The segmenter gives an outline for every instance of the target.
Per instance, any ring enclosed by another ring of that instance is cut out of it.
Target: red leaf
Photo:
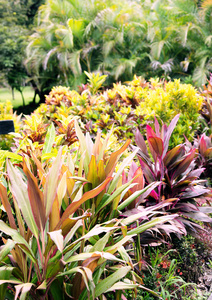
[[[199,146],[199,150],[201,155],[204,156],[205,153],[207,149],[206,141],[205,140],[204,136],[203,134],[200,140]]]
[[[4,207],[5,211],[6,210],[8,217],[11,228],[16,229],[17,229],[15,222],[15,220],[12,213],[11,206],[8,199],[7,193],[7,189],[0,183],[0,198]]]
[[[161,138],[157,137],[152,137],[152,136],[148,138],[148,141],[151,145],[153,149],[159,158],[160,157],[161,157],[163,153],[164,148],[163,146],[163,142]]]
[[[146,145],[146,144],[142,135],[139,131],[137,128],[135,136],[135,140],[137,145],[147,157],[149,157],[148,152]]]
[[[32,211],[36,225],[37,225],[39,230],[42,231],[44,230],[46,222],[45,209],[44,205],[43,194],[40,190],[38,186],[37,180],[27,167],[24,159],[23,162],[23,169],[27,177],[28,185],[28,194]]]

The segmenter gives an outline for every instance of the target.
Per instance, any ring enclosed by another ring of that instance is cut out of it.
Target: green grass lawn
[[[16,90],[14,92],[14,101],[12,98],[12,92],[10,89],[6,88],[0,88],[0,102],[4,102],[8,100],[10,100],[14,108],[16,108],[22,106],[23,104],[22,98],[20,93]],[[24,100],[25,98],[25,104],[27,105],[32,101],[34,94],[34,92],[32,88],[30,87],[25,87],[23,90]],[[39,97],[37,95],[36,100],[37,103],[39,101]]]

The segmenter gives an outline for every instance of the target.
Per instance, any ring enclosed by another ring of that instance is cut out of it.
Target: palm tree
[[[27,48],[27,56],[26,65],[29,72],[42,83],[45,77],[46,83],[52,80],[48,76],[54,71],[53,81],[68,85],[76,84],[83,80],[85,70],[89,72],[98,71],[108,74],[114,79],[117,80],[123,77],[123,73],[133,76],[133,70],[139,61],[144,37],[145,29],[141,21],[143,16],[141,7],[136,1],[118,0],[113,1],[107,0],[103,1],[97,0],[80,1],[78,0],[54,0],[47,1],[46,5],[42,6],[39,13],[39,22],[35,32],[31,37],[31,41]]]

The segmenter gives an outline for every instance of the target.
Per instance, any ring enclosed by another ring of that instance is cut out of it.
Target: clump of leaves
[[[208,180],[207,184],[210,185],[212,182],[212,175],[211,171],[212,165],[212,143],[211,136],[207,136],[204,132],[201,136],[196,136],[198,137],[193,140],[193,144],[187,141],[186,146],[190,149],[194,148],[198,150],[198,155],[197,155],[195,160],[196,168],[204,168],[203,172],[201,175],[202,178]]]
[[[46,95],[46,103],[47,105],[52,104],[50,105],[61,106],[59,105],[63,102],[68,107],[72,105],[72,97],[73,97],[72,93],[68,87],[60,86],[56,86],[58,87],[53,87],[49,95]]]
[[[190,220],[189,222],[188,218],[207,222],[211,222],[211,218],[204,214],[203,211],[210,213],[212,208],[203,208],[198,206],[197,198],[202,196],[209,192],[209,190],[205,188],[200,180],[198,180],[204,169],[200,168],[195,169],[195,159],[197,155],[195,148],[187,151],[185,145],[179,145],[168,151],[169,142],[170,138],[180,116],[176,115],[168,127],[163,124],[161,130],[157,119],[155,119],[155,132],[148,124],[146,127],[147,132],[146,139],[147,137],[148,149],[143,137],[137,129],[135,139],[139,149],[138,154],[139,162],[145,178],[146,184],[150,184],[151,182],[160,181],[159,185],[149,196],[146,205],[150,205],[162,202],[166,199],[173,198],[177,199],[168,207],[168,211],[172,213],[177,211],[181,216],[181,221],[186,225],[191,227],[196,225]]]
[[[176,146],[184,141],[183,135],[186,135],[189,140],[192,140],[195,132],[200,126],[199,117],[199,111],[201,108],[203,101],[203,97],[199,96],[196,89],[192,85],[186,84],[181,84],[179,80],[175,80],[172,82],[161,82],[150,80],[151,84],[151,89],[140,89],[136,92],[140,97],[139,105],[136,109],[136,113],[144,115],[144,120],[153,120],[155,116],[161,120],[165,123],[169,123],[173,118],[176,114],[180,114],[179,121],[175,129],[175,133],[171,138],[170,143],[170,147]]]
[[[123,246],[134,244],[134,237],[157,226],[156,231],[167,224],[175,233],[180,231],[172,222],[178,215],[167,216],[162,214],[152,219],[158,206],[124,218],[120,218],[120,211],[129,203],[148,190],[150,186],[143,190],[139,190],[125,199],[125,203],[121,200],[129,188],[133,188],[132,179],[122,186],[119,175],[136,154],[137,150],[124,160],[117,173],[114,172],[118,159],[128,145],[130,141],[109,156],[106,152],[106,148],[109,136],[102,142],[99,133],[94,144],[89,135],[84,136],[76,122],[75,127],[80,143],[80,149],[78,154],[64,153],[64,148],[59,150],[56,158],[50,154],[55,137],[53,124],[49,129],[44,144],[41,157],[36,157],[36,153],[26,154],[19,161],[19,165],[14,167],[8,160],[6,177],[0,185],[0,197],[5,211],[8,217],[8,223],[0,220],[0,229],[3,234],[3,245],[0,250],[1,286],[2,300],[9,295],[8,287],[15,297],[34,299],[67,299],[71,297],[75,299],[93,299],[111,291],[118,290],[117,297],[121,298],[122,294],[119,290],[145,288],[141,285],[142,279],[133,270],[132,259]],[[168,203],[161,203],[159,207],[164,207]],[[110,261],[119,263],[111,265]],[[140,226],[135,226],[138,221]]]
[[[203,90],[201,90],[201,94],[204,98],[203,106],[202,107],[200,111],[201,114],[204,118],[208,127],[211,128],[212,128],[212,77],[211,75],[210,79],[207,84],[203,85]]]

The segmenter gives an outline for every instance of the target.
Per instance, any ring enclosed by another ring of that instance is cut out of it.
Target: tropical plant
[[[210,185],[212,177],[211,175],[212,159],[212,145],[211,136],[208,137],[204,132],[201,136],[196,136],[198,137],[194,139],[193,144],[193,145],[189,142],[187,140],[186,145],[189,149],[193,149],[194,148],[198,150],[198,154],[196,158],[195,163],[197,168],[203,168],[203,171],[201,177],[208,180],[208,184]]]
[[[130,140],[119,150],[108,157],[105,152],[109,136],[102,143],[99,134],[94,145],[89,136],[84,137],[76,122],[76,130],[80,143],[80,154],[72,157],[70,153],[65,154],[63,149],[59,150],[56,158],[52,159],[55,155],[49,155],[56,136],[50,132],[54,129],[51,125],[42,150],[42,157],[36,157],[36,153],[24,154],[24,159],[20,158],[18,166],[14,167],[10,161],[7,162],[7,183],[4,179],[0,185],[0,198],[9,222],[0,221],[0,229],[3,234],[3,244],[0,251],[1,277],[0,281],[2,298],[13,296],[32,299],[38,298],[43,299],[68,299],[69,295],[76,299],[93,299],[107,292],[123,289],[145,288],[138,283],[143,281],[133,270],[132,260],[125,250],[124,245],[134,243],[133,237],[155,226],[157,231],[166,227],[176,232],[183,232],[180,226],[176,227],[174,220],[178,215],[167,216],[162,214],[154,218],[155,210],[159,207],[166,207],[167,202],[122,219],[113,219],[113,216],[119,217],[121,208],[118,204],[128,189],[132,187],[132,180],[123,186],[119,186],[119,178],[122,171],[135,155],[137,150],[124,161],[117,174],[113,175],[118,158],[130,143]],[[129,203],[155,185],[155,183],[143,190],[139,190],[125,200],[122,204],[123,209]],[[119,264],[111,266],[110,261],[115,261]],[[135,223],[139,221],[139,226],[135,229]],[[119,290],[116,295],[122,296]],[[150,216],[152,220],[146,221]],[[12,239],[6,239],[9,235]]]
[[[166,125],[162,125],[161,130],[157,119],[155,119],[155,133],[149,125],[146,125],[148,149],[143,137],[137,129],[135,138],[138,148],[139,146],[138,156],[140,164],[142,170],[147,184],[150,184],[151,182],[160,181],[160,185],[149,195],[148,200],[143,202],[147,205],[163,202],[166,199],[173,198],[177,199],[168,208],[169,213],[177,212],[181,215],[180,219],[185,226],[198,226],[190,219],[195,219],[200,221],[211,222],[211,218],[204,214],[203,211],[208,213],[212,210],[209,208],[202,208],[198,206],[197,199],[210,191],[204,187],[198,179],[204,170],[203,168],[199,168],[195,169],[196,148],[186,151],[185,145],[179,145],[169,151],[168,152],[169,141],[180,115],[176,115],[168,127]]]

